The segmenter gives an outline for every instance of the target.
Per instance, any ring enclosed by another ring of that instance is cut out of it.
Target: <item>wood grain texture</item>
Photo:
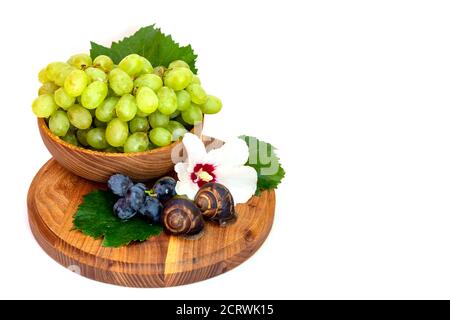
[[[38,119],[38,125],[40,134],[46,147],[59,164],[77,175],[89,180],[99,182],[106,182],[111,175],[117,173],[122,173],[130,176],[133,180],[140,181],[146,181],[150,179],[163,176],[173,170],[174,164],[171,157],[172,150],[178,146],[181,148],[180,142],[173,143],[169,146],[158,148],[150,151],[135,153],[108,153],[81,148],[68,143],[51,133],[43,119]],[[202,129],[200,125],[196,129],[196,134],[200,134]]]
[[[258,197],[254,197],[245,204],[236,205],[238,218],[235,223],[226,227],[220,227],[211,223],[207,223],[204,234],[200,239],[192,240],[162,234],[147,241],[120,248],[106,248],[101,246],[101,240],[96,240],[72,229],[72,221],[73,215],[85,194],[104,185],[86,180],[77,176],[65,169],[52,159],[38,172],[31,185],[28,195],[28,210],[31,229],[38,243],[51,257],[66,267],[75,266],[83,276],[102,282],[131,287],[164,287],[182,285],[207,279],[221,274],[237,266],[249,258],[262,244],[270,232],[274,216],[275,202],[275,191],[265,191]]]

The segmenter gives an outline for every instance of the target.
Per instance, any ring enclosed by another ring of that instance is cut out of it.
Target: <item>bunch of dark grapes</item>
[[[164,177],[156,181],[152,189],[149,193],[145,185],[141,183],[134,184],[130,178],[122,174],[114,174],[108,181],[108,187],[114,194],[120,197],[115,204],[113,208],[114,213],[121,219],[127,220],[133,217],[138,213],[150,220],[151,223],[157,224],[161,224],[161,214],[163,210],[163,204],[165,203],[176,195],[175,187],[176,183],[175,179],[171,177]]]

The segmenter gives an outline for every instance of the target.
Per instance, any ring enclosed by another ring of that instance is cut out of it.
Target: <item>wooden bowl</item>
[[[68,170],[79,176],[92,181],[101,182],[106,182],[110,176],[116,173],[121,173],[127,175],[132,179],[136,181],[145,181],[163,176],[173,171],[174,164],[171,157],[172,149],[182,142],[175,142],[168,146],[154,149],[149,151],[134,153],[111,153],[91,150],[75,146],[64,141],[52,133],[43,119],[38,119],[38,125],[41,136],[46,147],[58,163]],[[197,135],[201,131],[201,127],[197,131]]]

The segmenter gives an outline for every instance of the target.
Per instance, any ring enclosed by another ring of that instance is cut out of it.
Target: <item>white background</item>
[[[446,1],[134,1],[41,1],[2,1],[0,5],[1,170],[0,181],[0,298],[15,298],[210,299],[335,298],[450,298],[450,107],[450,4]],[[199,283],[176,288],[158,289],[129,289],[95,282],[70,272],[49,258],[35,242],[28,227],[26,201],[27,189],[34,175],[50,156],[40,139],[31,107],[38,88],[37,72],[50,61],[67,59],[73,53],[88,51],[91,40],[107,44],[154,22],[182,44],[190,43],[199,55],[197,66],[206,90],[223,98],[224,108],[219,115],[206,118],[206,133],[221,138],[247,133],[277,145],[287,176],[277,192],[276,218],[271,234],[261,249],[247,262],[227,274]]]

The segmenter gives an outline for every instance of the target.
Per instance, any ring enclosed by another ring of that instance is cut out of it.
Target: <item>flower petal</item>
[[[255,169],[251,167],[247,166],[242,166],[238,167],[219,167],[216,169],[217,179],[218,182],[226,186],[230,191],[234,199],[235,203],[246,203],[255,193],[257,185],[257,173]]]
[[[190,178],[190,173],[183,169],[179,171],[177,171],[177,175],[179,180],[176,185],[175,190],[178,195],[185,195],[189,198],[193,200],[198,190],[199,189],[197,184],[193,183],[191,179]],[[181,166],[178,166],[178,169],[181,169]],[[182,165],[187,166],[187,163]]]
[[[215,164],[217,166],[225,166],[229,167],[238,166],[242,166],[248,161],[249,155],[249,150],[246,142],[241,139],[237,138],[233,138],[227,142],[221,147],[217,149],[212,150],[207,154],[206,158],[206,162]]]
[[[186,133],[184,136],[183,140],[183,144],[186,149],[187,153],[187,159],[188,163],[192,164],[193,163],[197,163],[203,161],[206,156],[206,151],[205,147],[203,143],[199,137],[191,133]]]

